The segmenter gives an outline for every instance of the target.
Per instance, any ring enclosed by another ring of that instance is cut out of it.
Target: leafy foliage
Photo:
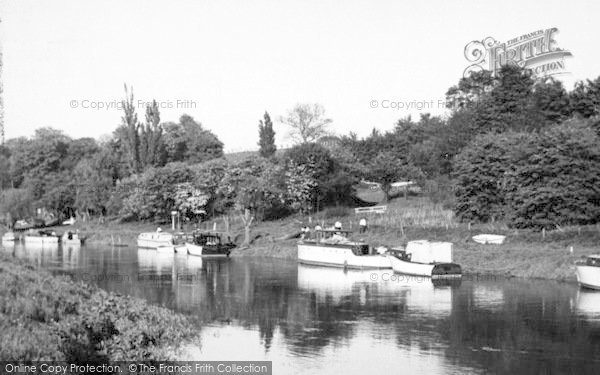
[[[581,122],[572,122],[564,125],[552,127],[538,136],[532,137],[521,147],[520,161],[507,174],[505,188],[509,222],[516,227],[553,228],[565,225],[584,225],[598,222],[600,218],[600,150],[598,146],[600,139],[593,130]]]
[[[0,338],[0,361],[65,361],[73,363],[109,362],[125,360],[137,360],[152,361],[169,359],[173,354],[168,348],[194,336],[192,325],[183,317],[165,309],[149,305],[138,299],[108,293],[93,286],[75,283],[64,277],[54,277],[47,272],[2,255],[0,259],[0,304],[0,328],[4,333]]]
[[[276,150],[275,139],[275,133],[273,129],[273,125],[269,114],[265,111],[264,117],[264,121],[262,120],[259,121],[259,152],[262,157],[270,157],[274,154]]]

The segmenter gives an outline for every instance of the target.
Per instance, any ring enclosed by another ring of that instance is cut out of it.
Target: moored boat
[[[54,232],[46,231],[31,231],[24,235],[24,241],[25,245],[42,246],[58,246],[60,238]]]
[[[18,238],[15,234],[15,233],[11,231],[9,232],[4,233],[1,240],[3,244],[16,244],[14,243],[18,242]]]
[[[84,243],[85,239],[79,236],[79,234],[75,232],[70,231],[66,231],[61,238],[61,242],[63,245],[78,246],[82,245]]]
[[[298,261],[303,264],[361,269],[365,268],[376,269],[388,269],[392,267],[388,258],[379,254],[373,253],[369,245],[361,241],[353,241],[350,238],[352,232],[338,229],[316,230],[311,237],[302,239],[298,244]]]
[[[163,232],[158,228],[156,232],[149,232],[141,233],[138,237],[137,242],[138,248],[145,248],[156,249],[161,246],[173,246],[174,242],[174,238],[172,234]]]
[[[576,274],[579,285],[584,288],[600,290],[600,254],[588,255],[585,260],[580,261],[576,262]]]
[[[185,243],[185,247],[189,255],[199,256],[208,257],[206,256],[217,257],[228,257],[231,251],[236,245],[229,241],[226,243],[223,242],[222,237],[220,233],[212,233],[194,232]]]
[[[462,277],[462,271],[460,265],[452,262],[452,243],[446,242],[430,242],[426,240],[409,241],[405,249],[399,249],[393,248],[385,253],[389,260],[394,271],[398,273],[436,278],[447,278]]]
[[[507,236],[502,235],[486,234],[478,234],[480,235],[473,236],[472,239],[476,242],[482,244],[502,244]]]

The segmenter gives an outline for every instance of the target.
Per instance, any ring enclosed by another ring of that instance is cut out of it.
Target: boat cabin
[[[600,255],[588,255],[582,265],[590,266],[595,267],[600,267]]]
[[[346,248],[350,247],[355,255],[370,255],[370,249],[368,244],[361,242],[353,241],[351,238],[353,232],[348,230],[336,229],[324,229],[306,233],[308,234],[301,240],[306,244],[313,244],[319,246],[345,247]]]

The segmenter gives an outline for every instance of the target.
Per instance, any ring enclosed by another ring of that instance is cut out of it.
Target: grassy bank
[[[402,245],[411,240],[426,239],[434,241],[448,241],[454,243],[454,256],[457,263],[461,264],[466,273],[487,273],[517,277],[565,280],[575,280],[573,263],[583,255],[600,252],[597,247],[600,242],[600,226],[565,228],[545,233],[523,230],[511,230],[501,223],[471,226],[457,221],[450,210],[425,198],[411,197],[407,199],[399,198],[389,203],[385,214],[368,215],[369,231],[360,238],[375,246],[391,246]],[[312,227],[318,223],[323,226],[331,226],[336,221],[341,221],[345,229],[357,230],[361,216],[356,216],[351,208],[337,207],[323,210],[310,218],[298,215],[275,221],[257,222],[252,231],[252,242],[250,247],[237,247],[231,256],[271,257],[297,259],[297,239],[289,238],[305,225]],[[87,243],[95,245],[108,245],[113,241],[135,246],[138,233],[156,230],[157,225],[144,223],[108,223],[86,222],[73,226],[89,238]],[[501,234],[508,236],[503,245],[481,245],[471,240],[472,236],[482,233]],[[243,238],[243,227],[240,221],[234,219],[231,223],[231,235],[239,245]],[[214,226],[221,231],[225,229],[223,221],[216,220],[203,224],[203,229],[212,230]],[[73,228],[61,227],[56,230],[61,231]],[[373,196],[378,192],[367,192]]]
[[[123,360],[162,360],[174,358],[174,347],[182,342],[193,338],[192,324],[184,317],[165,309],[149,305],[139,299],[108,293],[95,287],[72,281],[64,277],[56,277],[45,271],[0,253],[0,360],[17,360],[21,361],[54,360],[78,363],[105,362]]]
[[[390,203],[386,214],[369,216],[369,232],[358,237],[375,246],[391,246],[402,245],[411,240],[427,239],[433,241],[448,241],[454,243],[454,259],[468,273],[480,273],[501,275],[515,277],[549,279],[575,281],[574,262],[582,256],[600,252],[598,245],[600,241],[600,226],[564,228],[543,233],[527,230],[511,230],[501,223],[478,225],[470,225],[456,221],[451,211],[430,202],[423,198],[413,198],[406,200],[399,198]],[[297,255],[296,240],[276,240],[299,229],[308,219],[297,217],[280,221],[259,223],[254,231],[259,237],[250,248],[236,250],[233,256],[263,256],[295,259]],[[357,230],[360,216],[355,216],[352,210],[336,208],[319,213],[313,219],[311,225],[320,224],[331,225],[336,221],[341,221],[344,228]],[[503,245],[482,245],[473,241],[472,236],[483,233],[503,234],[507,237]]]

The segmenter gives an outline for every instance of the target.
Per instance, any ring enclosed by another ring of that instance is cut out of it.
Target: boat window
[[[594,258],[588,258],[585,264],[589,266],[600,267],[600,259]]]

